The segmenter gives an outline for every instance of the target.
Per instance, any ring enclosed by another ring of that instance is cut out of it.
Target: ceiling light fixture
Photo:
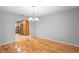
[[[37,6],[32,6],[33,8],[33,16],[29,18],[29,21],[35,21],[33,22],[38,21],[39,21],[39,18],[35,16],[35,7]]]

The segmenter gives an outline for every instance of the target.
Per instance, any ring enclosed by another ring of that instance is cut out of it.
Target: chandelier
[[[29,18],[29,21],[39,21],[39,18],[35,16],[35,7],[37,6],[32,6],[33,10],[33,16]]]

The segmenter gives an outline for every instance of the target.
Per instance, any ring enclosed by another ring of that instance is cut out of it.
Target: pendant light
[[[29,21],[34,21],[32,22],[39,21],[39,18],[35,16],[35,7],[37,6],[32,6],[33,8],[33,16],[29,18]]]

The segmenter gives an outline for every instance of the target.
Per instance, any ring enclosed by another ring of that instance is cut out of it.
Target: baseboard
[[[74,46],[77,47],[79,47],[79,45],[74,44],[70,43],[57,40],[53,39],[51,39],[38,35],[33,35],[34,38],[34,36],[37,37],[49,40],[61,43]],[[0,44],[0,46],[3,45],[14,43],[16,41],[11,41],[9,42],[8,42]]]
[[[7,42],[0,44],[0,46],[9,44],[14,43],[16,42],[14,41],[9,41],[11,42]]]
[[[50,39],[39,35],[35,35],[33,36],[37,37],[49,40],[61,43],[68,45],[75,46],[75,47],[79,47],[79,45],[74,44],[70,43],[57,40],[53,39]]]

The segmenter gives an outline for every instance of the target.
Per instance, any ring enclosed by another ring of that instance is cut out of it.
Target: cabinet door
[[[23,35],[23,24],[21,22],[20,27],[20,34]]]
[[[29,35],[29,21],[24,20],[23,22],[22,20],[23,28],[23,34],[25,35]]]
[[[19,34],[20,33],[19,26],[17,26],[16,29],[16,33]]]

